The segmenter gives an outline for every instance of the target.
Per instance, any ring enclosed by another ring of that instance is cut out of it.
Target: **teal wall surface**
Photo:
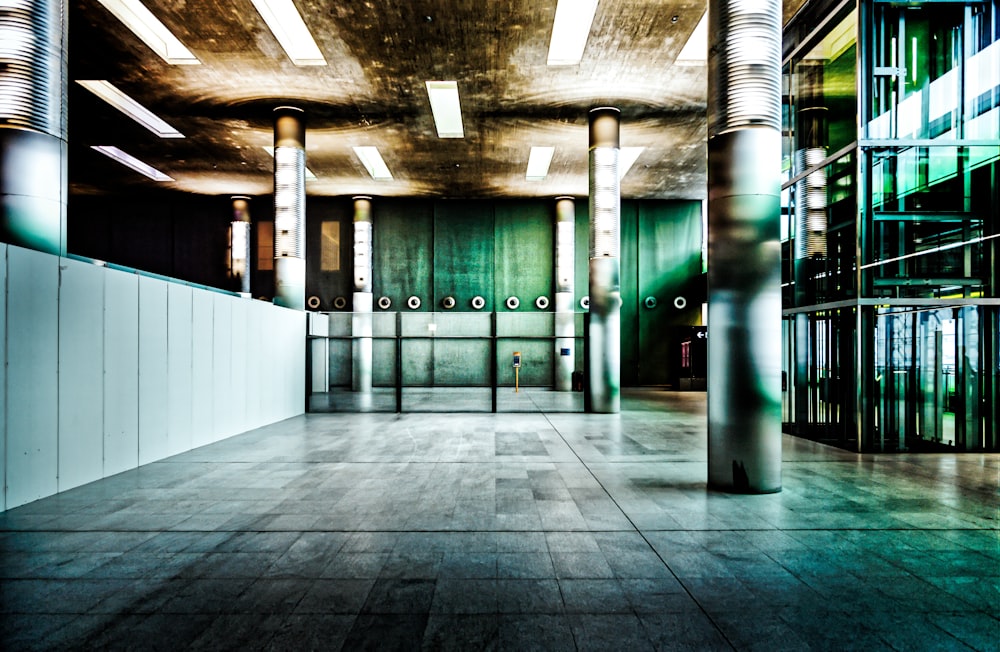
[[[406,302],[411,295],[421,297],[421,311],[433,310],[434,264],[434,206],[431,202],[377,199],[373,200],[373,289],[375,297],[388,296],[392,302],[391,311],[407,311]]]
[[[494,282],[494,209],[489,203],[480,201],[444,200],[434,203],[434,237],[433,241],[434,287],[433,310],[443,310],[442,301],[447,295],[456,298],[456,305],[453,311],[472,311],[470,302],[474,296],[482,296],[486,302],[483,312],[493,311],[492,299]]]

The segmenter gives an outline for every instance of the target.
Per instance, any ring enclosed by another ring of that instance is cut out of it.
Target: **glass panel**
[[[794,305],[800,307],[857,296],[855,267],[857,206],[856,157],[853,151],[828,165],[815,169],[789,188],[791,192],[790,206],[792,233],[792,271],[794,278]]]
[[[927,297],[969,297],[986,296],[995,291],[989,288],[988,240],[992,239],[990,219],[993,209],[993,178],[985,162],[1000,158],[1000,147],[982,147],[968,148],[945,146],[875,150],[872,161],[872,221],[873,259],[865,261],[862,269],[871,270],[876,296]]]
[[[856,53],[856,34],[857,12],[853,9],[813,46],[792,61],[784,70],[787,100],[784,109],[786,138],[784,170],[793,169],[793,175],[800,172],[805,168],[794,159],[808,149],[817,160],[852,143],[857,138]]]
[[[875,6],[875,55],[871,89],[873,114],[868,124],[868,138],[970,139],[996,139],[1000,130],[1000,41],[998,41],[994,3],[931,3],[901,7],[881,3]]]

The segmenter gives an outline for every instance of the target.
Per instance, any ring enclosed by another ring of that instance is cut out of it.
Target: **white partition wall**
[[[192,447],[202,446],[214,441],[211,435],[213,416],[212,404],[213,362],[212,347],[214,339],[213,309],[214,303],[212,295],[194,291],[192,305],[192,375],[191,379],[192,399]]]
[[[104,475],[110,475],[138,466],[139,431],[138,390],[139,358],[138,314],[139,310],[138,289],[138,275],[116,270],[105,270],[104,303]]]
[[[65,258],[60,283],[59,322],[59,386],[58,417],[60,425],[58,490],[62,491],[91,481],[96,477],[103,477],[104,397],[104,268]]]
[[[58,414],[57,410],[58,386],[58,305],[59,259],[52,255],[8,245],[6,313],[7,319],[6,440],[6,497],[8,504],[22,504],[56,492],[58,471]]]
[[[168,407],[168,299],[169,285],[157,279],[138,276],[139,288],[138,352],[138,413],[139,417],[138,442],[138,464],[145,464],[171,455],[168,431],[169,420]]]
[[[167,342],[167,402],[168,424],[167,434],[169,454],[176,454],[193,448],[192,425],[193,396],[192,385],[192,367],[193,363],[192,350],[192,320],[193,288],[171,283],[168,287]]]
[[[305,314],[255,301],[7,245],[0,245],[0,371],[0,454],[4,495],[4,510],[260,426],[305,412]]]
[[[230,297],[218,294],[213,296],[212,386],[212,416],[211,441],[217,441],[237,433],[233,430],[231,384],[232,351],[231,346],[232,312]]]

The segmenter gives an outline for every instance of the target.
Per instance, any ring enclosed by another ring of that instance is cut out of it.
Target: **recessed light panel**
[[[625,176],[646,147],[620,147],[618,167],[620,180]]]
[[[526,180],[542,180],[546,178],[554,151],[554,147],[532,147],[529,156],[526,173]]]
[[[201,63],[179,40],[175,35],[171,32],[138,0],[97,0],[114,15],[149,47],[168,63],[178,65],[196,65]]]
[[[426,85],[437,132],[440,138],[464,138],[464,131],[459,96],[456,81],[427,81]]]
[[[92,146],[93,149],[155,181],[173,181],[174,179],[156,169],[142,161],[128,154],[117,147],[113,146]]]
[[[358,158],[367,170],[373,179],[380,180],[390,180],[393,178],[391,173],[384,162],[377,148],[373,146],[361,146],[352,148]]]
[[[599,0],[558,0],[554,20],[547,61],[549,66],[572,65],[580,64],[591,29]]]
[[[675,61],[676,65],[707,65],[707,32],[708,28],[707,23],[708,14],[705,12]]]
[[[184,138],[183,135],[160,118],[106,80],[76,80],[79,84],[128,116],[161,138]]]
[[[326,65],[327,63],[301,16],[291,0],[251,0],[270,30],[293,63],[299,66]]]

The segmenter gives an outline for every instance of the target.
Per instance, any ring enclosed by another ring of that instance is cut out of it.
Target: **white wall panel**
[[[171,455],[190,450],[192,446],[192,299],[193,291],[191,287],[171,283],[168,287],[168,311],[167,320],[168,340],[167,344],[168,360],[167,404],[168,408],[168,448]]]
[[[235,432],[243,432],[249,428],[247,416],[247,341],[248,307],[249,301],[245,299],[233,299],[232,304],[231,354],[231,376],[230,385],[232,389],[232,425]]]
[[[213,412],[212,407],[213,396],[212,392],[213,376],[212,372],[213,358],[212,346],[213,342],[213,297],[211,293],[195,289],[192,296],[192,380],[191,384],[192,396],[192,447],[198,447],[211,442]]]
[[[268,307],[262,302],[255,301],[248,304],[248,354],[247,365],[249,376],[247,380],[247,405],[248,427],[257,427],[266,423],[264,416],[263,403],[264,397],[263,388],[265,364],[262,340],[263,324]]]
[[[104,388],[104,267],[64,258],[61,265],[59,313],[59,396],[58,400],[59,434],[58,450],[59,466],[58,490],[62,491],[103,478]]]
[[[138,277],[134,274],[109,269],[105,271],[104,349],[104,475],[108,476],[138,466],[138,456]]]
[[[11,508],[56,492],[58,468],[58,381],[57,377],[58,315],[58,257],[10,246],[8,250],[7,339],[7,492],[6,507]]]
[[[302,413],[305,409],[306,393],[306,313],[290,311],[290,328],[287,338],[289,349],[289,355],[292,362],[291,381],[290,387],[291,391],[290,401],[285,418]]]
[[[170,455],[170,448],[168,440],[168,424],[169,418],[167,401],[168,391],[168,283],[163,280],[139,276],[139,404],[139,438],[138,459],[140,465],[161,459]]]
[[[304,412],[305,395],[306,314],[299,312],[23,249],[0,244],[0,371],[0,473],[5,489],[4,510],[112,474],[232,435]]]
[[[214,305],[213,341],[213,421],[212,442],[237,434],[233,429],[232,418],[231,376],[232,372],[231,357],[231,340],[232,314],[231,297],[215,293],[213,297]]]

